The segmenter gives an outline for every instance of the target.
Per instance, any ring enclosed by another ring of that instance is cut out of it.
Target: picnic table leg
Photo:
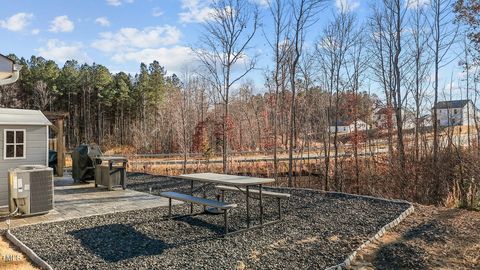
[[[123,190],[127,189],[126,188],[125,179],[125,174],[124,169],[121,169],[120,172],[121,173],[120,178],[121,185]]]
[[[246,203],[247,219],[247,228],[251,227],[250,226],[250,214],[249,209],[250,211],[249,206],[249,186],[246,186]]]
[[[170,220],[172,213],[172,200],[173,199],[169,198],[169,208],[168,217]]]
[[[126,178],[127,162],[123,162],[123,168],[121,178],[122,186],[123,190],[125,190],[127,186],[126,180],[127,180]]]
[[[193,191],[194,185],[193,180],[189,181],[191,182],[190,189],[190,195],[194,196],[193,195]],[[190,208],[190,214],[193,214],[193,203],[191,203]]]
[[[278,216],[280,221],[282,218],[282,214],[281,203],[281,199],[279,198],[277,198],[278,208]]]
[[[224,233],[225,235],[228,234],[228,211],[226,208],[224,211],[224,217],[225,229]]]
[[[259,185],[259,196],[260,212],[260,224],[263,225],[263,210],[262,193],[262,185]]]
[[[204,183],[202,188],[203,192],[203,198],[206,198],[206,192],[205,185]],[[204,204],[203,209],[204,213],[206,211],[206,207]]]
[[[112,168],[113,166],[111,161],[108,162],[109,170],[109,178],[113,177],[112,176]],[[108,190],[111,190],[109,191],[113,190],[112,185],[111,179],[108,179],[108,184],[107,186]]]

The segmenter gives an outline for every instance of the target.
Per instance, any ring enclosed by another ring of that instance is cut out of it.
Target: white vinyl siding
[[[0,159],[0,206],[7,205],[8,203],[8,191],[7,182],[8,170],[22,165],[48,165],[48,143],[47,145],[48,137],[48,126],[10,125],[0,125],[0,141],[5,141],[5,130],[25,130],[25,150],[26,156],[22,159]],[[0,143],[0,150],[3,154],[5,150],[4,143]]]

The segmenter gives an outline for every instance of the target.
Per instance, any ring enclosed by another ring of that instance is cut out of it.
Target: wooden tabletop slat
[[[245,176],[233,175],[222,174],[212,173],[196,173],[192,174],[183,174],[175,177],[178,178],[211,183],[228,185],[235,186],[245,186],[266,184],[271,183],[275,181],[275,179],[269,178],[262,178]]]

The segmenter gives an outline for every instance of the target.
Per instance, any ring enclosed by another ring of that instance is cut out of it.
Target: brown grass
[[[416,211],[396,227],[392,231],[388,232],[377,241],[372,242],[367,248],[358,253],[357,257],[351,269],[374,269],[382,265],[375,265],[375,258],[380,250],[383,248],[396,243],[403,243],[415,250],[416,254],[427,254],[422,257],[428,269],[480,269],[480,230],[478,224],[480,213],[475,211],[470,211],[429,206],[415,205]],[[404,256],[402,248],[392,257],[387,259],[395,261],[397,256]],[[436,227],[444,229],[439,232],[434,231]],[[434,236],[433,240],[429,240],[429,236]],[[431,224],[435,224],[434,228]]]
[[[19,270],[26,270],[37,269],[28,259],[25,255],[16,249],[6,238],[2,236],[0,240],[0,270],[14,269]]]

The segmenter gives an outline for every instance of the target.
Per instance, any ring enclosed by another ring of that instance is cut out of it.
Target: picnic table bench
[[[211,173],[196,173],[194,174],[186,174],[174,177],[185,180],[190,180],[190,195],[174,192],[163,192],[159,195],[169,199],[169,219],[171,216],[171,200],[173,199],[190,203],[190,214],[193,214],[193,204],[199,204],[204,206],[205,211],[207,206],[223,211],[225,222],[225,235],[229,234],[228,229],[228,210],[235,208],[238,204],[228,203],[224,201],[224,191],[229,190],[236,190],[246,193],[246,209],[247,229],[236,230],[235,233],[255,228],[263,227],[264,225],[276,223],[281,220],[281,205],[279,202],[279,219],[264,223],[263,208],[263,202],[262,195],[279,198],[278,199],[291,197],[287,194],[262,190],[262,185],[274,182],[274,179],[221,174]],[[250,203],[251,193],[259,195],[255,199],[259,199],[260,225],[250,227]],[[217,185],[217,189],[222,190],[222,201],[206,199],[205,187],[209,185]],[[203,191],[203,198],[193,196],[194,191],[194,181],[201,182]],[[252,190],[251,187],[258,188]]]
[[[282,218],[281,199],[286,199],[290,198],[291,194],[268,191],[261,191],[262,195],[265,196],[269,197],[273,197],[277,199],[278,211],[278,215],[279,219],[283,219]],[[225,195],[224,194],[225,191],[229,191],[246,193],[246,189],[244,188],[234,187],[230,186],[218,185],[214,187],[222,192],[221,198],[222,196],[222,200],[224,200]],[[260,194],[260,190],[250,189],[249,192],[255,194]]]
[[[228,210],[237,207],[237,204],[230,203],[198,197],[181,193],[173,192],[162,192],[159,196],[165,197],[169,199],[169,208],[168,217],[171,218],[172,216],[172,199],[187,202],[208,206],[223,210],[224,216],[225,234],[228,234]]]

